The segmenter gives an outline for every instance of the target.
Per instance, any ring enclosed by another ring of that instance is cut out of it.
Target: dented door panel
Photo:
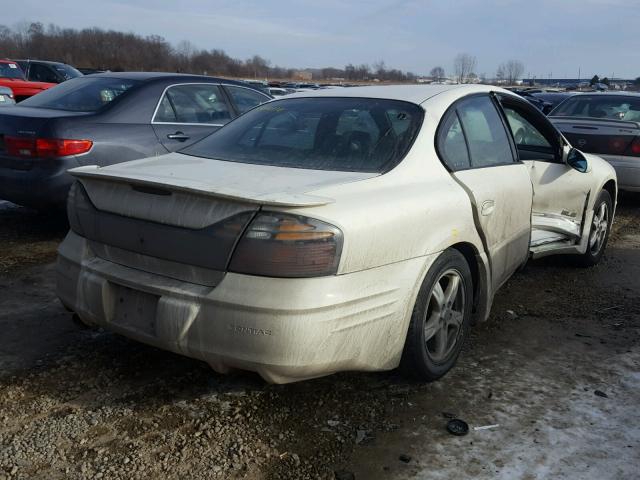
[[[480,169],[475,169],[456,172],[454,176],[468,193],[474,210],[474,220],[491,262],[492,286],[495,291],[526,260],[529,249],[529,239],[531,228],[532,185],[526,167],[522,164],[513,164]],[[501,188],[495,188],[498,183]]]
[[[565,164],[532,160],[523,162],[527,165],[533,188],[532,228],[552,232],[565,234],[568,239],[579,239],[584,213],[592,182],[590,176],[575,170]]]

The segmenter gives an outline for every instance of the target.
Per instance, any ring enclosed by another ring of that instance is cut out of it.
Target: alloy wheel
[[[465,291],[461,274],[456,269],[450,269],[441,274],[441,275],[432,288],[424,318],[424,337],[427,353],[435,363],[441,363],[445,361],[454,348],[458,340],[460,330],[463,324],[465,308]]]
[[[606,202],[602,202],[598,208],[594,213],[589,240],[589,247],[592,254],[597,256],[604,244],[609,224],[609,210]]]

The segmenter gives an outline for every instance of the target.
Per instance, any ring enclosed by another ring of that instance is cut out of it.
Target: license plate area
[[[112,322],[116,325],[128,330],[134,331],[148,335],[155,336],[156,332],[156,314],[158,303],[160,297],[158,296],[119,285],[113,285],[114,299],[113,316]]]

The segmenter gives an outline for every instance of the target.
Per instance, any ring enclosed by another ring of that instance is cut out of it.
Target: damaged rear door
[[[554,243],[560,246],[577,243],[581,236],[585,209],[590,193],[590,185],[589,176],[575,170],[562,161],[562,138],[544,116],[519,100],[503,96],[501,102],[515,141],[519,157],[527,166],[534,190],[532,217],[532,231],[531,248],[553,248]]]
[[[481,94],[467,97],[455,103],[445,115],[438,132],[438,153],[451,171],[454,178],[468,194],[474,211],[474,219],[490,262],[492,278],[492,289],[497,289],[526,260],[529,250],[529,237],[531,228],[532,185],[525,165],[517,160],[504,120],[490,94]]]

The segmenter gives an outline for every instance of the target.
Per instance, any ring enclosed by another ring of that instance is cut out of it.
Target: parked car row
[[[17,102],[21,101],[56,85],[55,83],[51,83],[36,81],[31,81],[26,78],[19,64],[11,60],[4,60],[0,59],[0,87],[4,87],[10,89],[13,95],[13,99]]]
[[[75,78],[25,100],[18,105],[0,108],[0,199],[40,209],[64,208],[72,177],[65,172],[71,168],[84,165],[106,165],[175,151],[203,138],[234,118],[257,105],[271,99],[269,95],[239,82],[201,76],[154,73],[105,73]]]
[[[555,126],[571,143],[587,153],[597,154],[609,162],[616,170],[621,190],[640,191],[640,94],[631,92],[593,92],[581,93],[573,91],[552,92],[529,89],[512,89],[511,91],[524,98],[548,116]],[[519,129],[515,135],[522,134]]]
[[[549,118],[568,140],[583,151],[596,154],[608,161],[616,170],[621,190],[640,191],[640,93],[612,92],[610,93],[583,93],[572,96],[560,104],[549,114]]]

